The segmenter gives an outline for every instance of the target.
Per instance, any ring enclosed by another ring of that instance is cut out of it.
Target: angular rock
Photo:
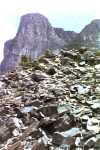
[[[61,52],[64,57],[68,57],[72,59],[75,59],[75,61],[78,57],[77,53],[76,53],[69,51],[64,51],[62,50]],[[79,57],[80,59],[80,56]]]
[[[39,73],[38,71],[37,73],[33,73],[32,76],[31,76],[34,81],[38,82],[42,81],[47,78],[46,74],[44,73],[39,72],[41,73]]]
[[[65,132],[62,132],[58,133],[60,132],[55,132],[53,136],[53,143],[59,146],[60,145],[65,144],[70,145],[72,145],[70,146],[75,145],[75,136],[81,135],[80,134],[80,132],[78,128],[73,128]]]
[[[0,129],[0,143],[4,142],[5,141],[9,138],[11,137],[11,133],[8,127],[6,126],[1,126]]]
[[[93,137],[89,139],[85,142],[84,147],[86,149],[93,148],[97,140],[95,137]]]
[[[21,142],[22,141],[19,141],[15,142],[16,143],[9,145],[11,144],[7,145],[7,150],[16,150],[14,149],[18,150],[16,149],[21,150],[23,150],[24,147],[23,146]]]
[[[56,72],[56,70],[52,67],[47,70],[47,74],[52,75],[54,75]]]
[[[32,147],[32,150],[50,150],[46,147],[45,146],[43,143],[34,143]]]
[[[43,114],[44,115],[48,117],[49,116],[53,116],[51,115],[57,114],[57,106],[55,105],[48,105],[43,107],[42,106],[39,110],[38,108],[38,112],[42,112]]]

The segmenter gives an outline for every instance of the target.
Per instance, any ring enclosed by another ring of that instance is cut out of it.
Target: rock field
[[[15,70],[7,72],[6,74],[0,76],[0,150],[100,150],[100,59],[95,52],[92,52],[85,48],[78,50],[72,50],[66,51],[66,47],[65,49],[61,49],[59,55],[52,54],[49,50],[42,56],[37,60],[36,60],[29,65],[24,64]]]

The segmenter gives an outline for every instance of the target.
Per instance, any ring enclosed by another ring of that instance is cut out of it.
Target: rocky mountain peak
[[[91,23],[98,24],[100,24],[100,19],[95,19],[91,21]]]
[[[86,26],[81,32],[82,33],[86,33],[87,31],[87,34],[91,33],[89,34],[95,33],[99,31],[100,31],[100,20],[98,19],[91,21],[91,23]]]
[[[71,43],[69,47],[73,48],[71,47],[73,47],[76,48],[74,47],[78,48],[83,47],[87,47],[94,50],[95,48],[95,50],[100,48],[100,21],[99,19],[95,19],[97,20],[94,20],[84,27],[83,29],[75,38]]]
[[[19,64],[20,60],[20,56],[25,55],[26,55],[32,58],[32,59],[36,58],[41,54],[45,51],[44,50],[48,49],[48,48],[56,50],[56,49],[60,48],[65,44],[64,40],[60,39],[56,33],[55,33],[54,29],[49,22],[47,18],[42,15],[38,13],[33,13],[35,14],[27,14],[21,17],[21,19],[17,34],[16,34],[15,38],[6,42],[4,48],[4,58],[1,64],[1,71],[10,70],[15,68]]]

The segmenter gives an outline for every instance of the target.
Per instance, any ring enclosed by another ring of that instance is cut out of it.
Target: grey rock
[[[39,109],[37,110],[40,112],[41,112],[46,116],[51,116],[55,114],[57,114],[57,106],[55,105],[49,105],[42,107]]]
[[[95,137],[93,137],[89,139],[85,142],[84,148],[86,149],[93,148],[97,140]]]
[[[21,109],[21,112],[24,113],[28,113],[32,111],[33,109],[33,107],[31,106],[27,106],[29,107],[25,107]]]
[[[43,144],[44,143],[40,143],[36,142],[38,143],[34,143],[32,147],[32,150],[41,150],[39,149],[44,150],[48,150],[50,149]]]
[[[39,107],[42,105],[42,102],[38,101],[40,100],[35,100],[32,102],[32,106]]]
[[[12,132],[14,128],[15,129],[16,128],[14,123],[12,119],[10,118],[7,119],[5,116],[5,118],[1,117],[0,120],[0,143],[2,143],[12,136]]]
[[[100,148],[100,137],[96,137],[97,139],[95,143],[95,147],[94,145],[95,150],[99,150]],[[99,134],[99,136],[100,136],[100,135]]]
[[[65,144],[73,146],[72,145],[74,146],[75,144],[75,136],[79,135],[80,133],[79,129],[77,128],[73,128],[65,132],[55,132],[53,136],[53,143],[59,146],[60,145]]]
[[[47,74],[52,75],[54,75],[56,72],[55,68],[51,67],[47,70]]]
[[[71,128],[69,127],[74,125],[74,121],[70,119],[73,119],[68,115],[63,115],[62,117],[58,117],[54,126],[56,131],[62,132],[67,130]],[[65,112],[64,111],[64,113],[65,113]]]
[[[6,140],[11,137],[11,134],[8,127],[4,125],[5,126],[1,126],[0,129],[0,142],[4,142]],[[5,133],[6,133],[6,134],[5,135]]]
[[[45,131],[50,134],[52,134],[55,130],[56,119],[48,117],[44,117],[46,118],[41,119],[39,126],[41,128]]]
[[[68,51],[62,50],[61,53],[64,57],[68,57],[72,59],[77,59],[77,55],[78,57],[77,53],[72,52],[74,51]]]
[[[40,72],[36,72],[31,75],[33,76],[31,76],[33,81],[39,82],[45,80],[48,76],[44,73]]]
[[[54,133],[53,138],[53,143],[59,146],[60,145],[63,143],[64,137],[60,134],[58,133]]]
[[[100,103],[99,102],[97,103],[93,103],[95,104],[91,105],[91,107],[95,112],[99,113],[100,111]]]

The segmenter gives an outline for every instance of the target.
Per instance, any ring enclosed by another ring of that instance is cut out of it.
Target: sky
[[[0,0],[0,20],[1,18],[0,25],[0,61],[2,60],[3,56],[3,50],[4,42],[14,37],[17,31],[17,29],[19,25],[20,17],[25,14],[28,13],[40,13],[47,17],[52,25],[56,27],[61,27],[65,29],[66,30],[72,30],[78,32],[80,32],[86,24],[88,24],[94,19],[100,19],[100,0],[4,0]]]

